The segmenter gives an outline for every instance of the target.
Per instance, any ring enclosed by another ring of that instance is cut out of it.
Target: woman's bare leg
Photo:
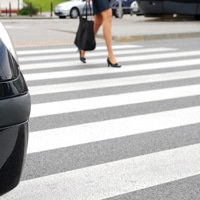
[[[101,15],[103,19],[102,23],[103,27],[103,31],[104,37],[106,44],[108,52],[108,57],[111,63],[117,63],[116,59],[113,52],[112,45],[112,10],[111,8],[106,10],[102,12],[101,11]]]
[[[103,22],[103,19],[101,13],[94,15],[94,35],[96,35],[99,29]]]
[[[95,15],[94,16],[94,34],[96,35],[101,25],[103,25],[103,32],[105,41],[107,48],[109,61],[114,64],[117,63],[116,59],[113,52],[112,45],[112,9],[108,9],[104,11]],[[85,55],[85,51],[81,50],[81,57],[84,57]]]

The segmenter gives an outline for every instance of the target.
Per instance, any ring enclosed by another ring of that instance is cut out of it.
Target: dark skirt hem
[[[98,14],[106,10],[111,8],[109,0],[92,0],[93,8],[93,12],[94,16],[96,14]]]

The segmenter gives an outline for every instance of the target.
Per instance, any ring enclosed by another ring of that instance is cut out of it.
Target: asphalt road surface
[[[96,50],[86,54],[87,64],[83,64],[79,61],[77,51],[74,45],[46,43],[25,45],[17,45],[17,53],[19,57],[19,62],[30,91],[32,102],[32,108],[30,120],[30,133],[27,158],[22,179],[18,187],[0,199],[5,200],[92,200],[101,199],[122,200],[126,199],[137,200],[198,200],[200,195],[200,104],[200,47],[198,38],[189,38],[185,39],[161,40],[121,43],[114,43],[113,47],[118,61],[122,64],[122,68],[118,69],[107,67],[106,60],[106,51],[104,43],[99,42]]]

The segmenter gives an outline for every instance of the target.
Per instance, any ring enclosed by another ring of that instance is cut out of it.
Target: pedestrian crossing
[[[198,123],[199,121],[199,115],[200,107],[196,107],[190,108],[181,109],[174,111],[168,111],[151,114],[147,114],[142,116],[136,116],[120,119],[115,119],[107,121],[91,123],[87,124],[73,126],[50,130],[36,132],[30,136],[31,143],[28,150],[29,153],[43,151],[47,150],[51,150],[52,145],[54,149],[64,147],[98,141],[110,139],[137,134],[165,129],[175,127]],[[178,116],[183,116],[181,118]],[[131,123],[134,122],[134,124]]]
[[[58,200],[134,199],[133,200],[181,199],[179,195],[195,191],[188,199],[197,200],[199,190],[188,183],[192,179],[194,184],[200,180],[200,137],[199,133],[200,123],[200,66],[199,50],[188,51],[176,48],[162,47],[147,47],[139,45],[132,45],[120,44],[113,47],[122,68],[118,69],[107,67],[105,46],[98,47],[95,52],[87,52],[87,64],[82,64],[78,59],[78,54],[74,47],[60,47],[39,49],[35,48],[18,50],[19,62],[30,91],[32,102],[30,121],[30,131],[27,157],[22,180],[17,188],[2,198],[6,200]],[[158,192],[162,186],[165,192],[158,199]],[[178,189],[177,182],[181,188],[178,195],[174,195],[174,190]]]

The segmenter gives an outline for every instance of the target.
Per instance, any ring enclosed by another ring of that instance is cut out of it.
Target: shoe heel
[[[110,62],[109,58],[107,58],[108,67],[111,66],[111,67],[120,68],[122,66],[120,64],[116,63],[114,64]]]
[[[80,61],[83,63],[86,63],[86,58],[85,57],[81,57],[81,51],[82,50],[78,49],[80,57]]]

